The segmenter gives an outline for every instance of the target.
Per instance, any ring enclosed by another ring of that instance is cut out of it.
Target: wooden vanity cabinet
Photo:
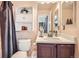
[[[74,47],[75,49],[74,44],[57,44],[43,43],[37,43],[37,57],[40,58],[73,58],[74,56]]]
[[[58,44],[57,47],[57,58],[74,58],[74,53],[75,55],[74,51],[74,47],[75,49],[74,44]]]
[[[38,44],[37,45],[37,57],[40,58],[56,58],[56,46],[57,45],[53,44],[54,45],[50,44],[45,43],[47,44],[43,43],[45,44],[41,43],[40,43]]]

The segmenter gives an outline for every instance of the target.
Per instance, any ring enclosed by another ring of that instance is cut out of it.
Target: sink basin
[[[48,37],[44,37],[43,39],[48,40],[59,40],[59,38]]]
[[[51,38],[55,40],[59,40],[59,38]]]

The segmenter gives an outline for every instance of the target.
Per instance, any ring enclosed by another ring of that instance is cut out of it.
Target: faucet
[[[58,36],[58,32],[56,30],[54,31],[56,38]]]

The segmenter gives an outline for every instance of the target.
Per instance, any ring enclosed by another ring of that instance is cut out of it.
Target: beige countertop
[[[45,36],[43,37],[37,37],[36,42],[37,43],[50,43],[63,44],[76,44],[75,39],[67,39],[60,37],[49,37]]]

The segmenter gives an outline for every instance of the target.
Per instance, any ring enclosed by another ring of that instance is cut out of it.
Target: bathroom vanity
[[[75,52],[75,40],[73,39],[69,40],[71,39],[67,39],[60,37],[38,37],[36,41],[37,43],[37,57],[40,58],[74,58]]]

